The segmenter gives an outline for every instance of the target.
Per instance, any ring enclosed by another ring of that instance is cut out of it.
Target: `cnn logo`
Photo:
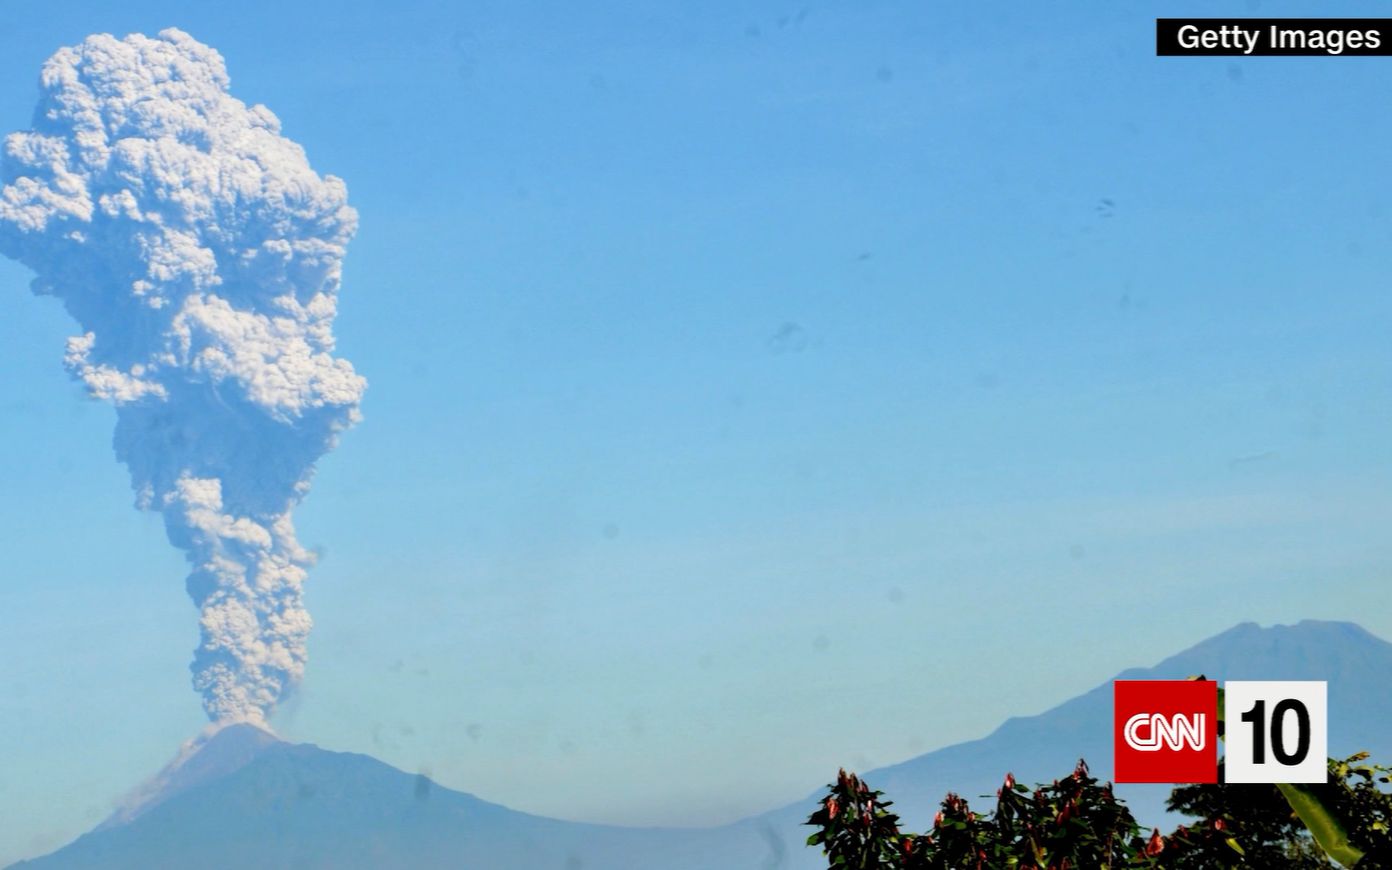
[[[1114,746],[1115,778],[1116,782],[1153,783],[1217,783],[1217,682],[1202,680],[1177,681],[1115,681],[1114,686]]]
[[[1188,716],[1177,714],[1167,717],[1159,713],[1138,713],[1127,720],[1123,734],[1126,744],[1136,751],[1157,751],[1162,749],[1181,750],[1187,746],[1196,750],[1204,749],[1206,742],[1205,723],[1207,714],[1199,713]]]

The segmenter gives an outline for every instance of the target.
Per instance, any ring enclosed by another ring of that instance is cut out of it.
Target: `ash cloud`
[[[91,394],[116,408],[115,452],[130,471],[138,507],[162,512],[170,541],[185,552],[191,567],[186,588],[200,610],[201,638],[190,669],[212,721],[260,723],[303,673],[311,620],[302,603],[302,585],[313,558],[297,541],[290,513],[307,492],[316,462],[356,420],[365,382],[345,359],[335,358],[332,329],[344,251],[357,226],[342,180],[313,172],[300,145],[282,136],[278,119],[263,105],[248,106],[229,95],[229,78],[219,53],[172,28],[154,37],[97,35],[55,53],[43,67],[32,129],[6,136],[0,156],[0,252],[33,269],[32,292],[58,298],[79,324],[80,334],[68,340],[63,363]]]

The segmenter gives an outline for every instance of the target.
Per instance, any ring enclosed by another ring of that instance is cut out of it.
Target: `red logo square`
[[[1217,683],[1209,680],[1176,680],[1172,681],[1114,681],[1114,776],[1117,783],[1217,783]]]

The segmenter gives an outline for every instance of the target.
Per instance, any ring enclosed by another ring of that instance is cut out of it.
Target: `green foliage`
[[[1365,854],[1351,843],[1342,821],[1336,813],[1330,811],[1325,802],[1306,786],[1282,783],[1276,786],[1309,831],[1322,851],[1341,866],[1350,867],[1357,865],[1367,866],[1363,859]]]
[[[882,792],[870,790],[859,778],[841,769],[836,783],[829,786],[830,792],[806,824],[819,826],[821,830],[808,838],[807,845],[822,845],[832,867],[865,869],[896,866],[893,862],[899,846],[898,816],[888,811],[889,802],[882,800]]]
[[[1192,828],[1180,827],[1169,838],[1166,866],[1178,868],[1241,867],[1277,867],[1304,870],[1331,866],[1278,788],[1271,784],[1194,784],[1179,786],[1173,790],[1167,804],[1167,809],[1201,821]],[[1241,854],[1232,848],[1231,843],[1240,844]]]
[[[1124,804],[1115,798],[1110,785],[1099,784],[1082,761],[1070,776],[1032,790],[1007,775],[990,817],[975,813],[963,798],[949,793],[928,834],[911,834],[898,831],[898,817],[886,808],[891,804],[852,774],[843,772],[807,823],[820,829],[808,838],[808,845],[821,845],[831,868],[904,868],[908,870],[959,870],[963,868],[1093,868],[1154,867],[1164,843],[1157,830],[1147,840]]]
[[[1344,760],[1331,760],[1329,781],[1320,785],[1280,786],[1287,799],[1309,828],[1320,846],[1344,866],[1368,870],[1392,867],[1392,796],[1381,787],[1392,783],[1392,772],[1384,766],[1366,763],[1367,753],[1360,753]],[[1315,824],[1327,825],[1326,831],[1317,830]]]
[[[1167,808],[1196,819],[1165,836],[1154,830],[1147,839],[1109,784],[1099,784],[1082,761],[1069,777],[1030,790],[1008,774],[989,816],[976,813],[961,796],[947,795],[929,833],[903,833],[884,795],[843,770],[807,823],[817,829],[806,842],[823,848],[831,868],[930,870],[973,868],[1032,868],[1058,870],[1093,868],[1156,868],[1160,870],[1315,870],[1338,867],[1366,870],[1392,870],[1392,796],[1382,787],[1392,784],[1392,770],[1366,763],[1366,753],[1331,762],[1328,783],[1302,786],[1229,784],[1180,786],[1172,792]],[[1311,833],[1311,820],[1328,828]]]

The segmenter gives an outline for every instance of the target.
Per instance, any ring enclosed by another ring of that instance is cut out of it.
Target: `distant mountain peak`
[[[1293,624],[1275,623],[1269,626],[1264,626],[1255,621],[1246,621],[1239,623],[1215,636],[1214,639],[1232,634],[1251,633],[1287,632],[1349,634],[1359,636],[1376,637],[1353,621],[1312,619],[1306,618]]]
[[[1159,663],[1155,669],[1170,671],[1184,663],[1204,662],[1211,672],[1205,674],[1211,679],[1295,679],[1295,673],[1305,673],[1304,679],[1336,679],[1348,668],[1375,658],[1392,666],[1392,644],[1352,622],[1306,619],[1294,624],[1279,624],[1263,627],[1254,622],[1245,622],[1207,639]],[[1259,664],[1271,676],[1255,676],[1252,669]],[[1289,677],[1280,673],[1283,668],[1290,672]]]
[[[126,824],[177,794],[240,770],[272,746],[285,745],[278,737],[258,726],[247,723],[234,723],[221,726],[212,726],[202,734],[184,744],[174,758],[157,774],[126,797],[116,811],[95,830],[101,830]]]

